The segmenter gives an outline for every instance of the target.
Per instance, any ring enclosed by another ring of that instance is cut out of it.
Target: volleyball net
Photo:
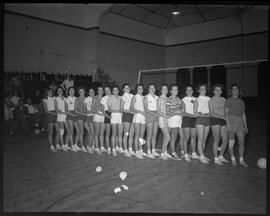
[[[257,89],[258,67],[261,63],[268,61],[268,59],[259,59],[257,60],[253,60],[230,62],[214,64],[210,64],[192,65],[169,68],[149,69],[139,70],[137,83],[142,83],[145,87],[150,83],[155,83],[158,89],[165,83],[169,85],[172,84],[177,84],[179,88],[179,94],[182,95],[184,94],[186,85],[191,85],[197,87],[201,83],[206,83],[209,89],[215,84],[222,84],[225,88],[225,89],[231,86],[231,84],[236,83],[241,86],[243,95],[248,96],[257,96]],[[229,92],[224,92],[224,97],[227,93]]]

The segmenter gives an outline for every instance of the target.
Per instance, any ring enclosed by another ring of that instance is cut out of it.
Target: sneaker
[[[248,166],[245,162],[246,161],[239,161],[239,164],[245,167],[249,167]]]
[[[165,155],[166,157],[171,159],[171,157],[172,159],[174,154],[170,155],[169,153],[165,152]],[[177,157],[178,157],[178,156],[177,155]]]
[[[55,152],[56,152],[56,150],[54,146],[50,146],[50,151]]]
[[[65,146],[65,147],[67,150],[71,150],[71,149],[68,145],[67,143]]]
[[[185,156],[185,161],[190,162],[191,162],[191,160],[189,156]]]
[[[57,152],[59,150],[61,150],[61,148],[59,144],[56,144],[56,148]]]
[[[160,154],[154,151],[153,153],[152,151],[152,155],[155,157],[156,155],[157,157],[162,156]]]
[[[215,158],[214,163],[218,165],[223,165],[222,161],[218,159],[216,159]]]
[[[123,148],[119,148],[119,153],[124,153],[124,152]]]
[[[185,157],[185,153],[183,152],[181,152],[181,157],[184,158]]]
[[[116,150],[113,150],[112,153],[113,156],[117,156]]]
[[[208,161],[208,162],[211,161],[210,159],[205,156],[204,155],[204,159]]]
[[[195,154],[193,154],[191,155],[192,159],[200,159],[199,155]]]
[[[75,144],[75,148],[78,150],[76,151],[82,151],[80,147],[76,145]]]
[[[98,149],[100,148],[96,148],[95,147],[94,152],[100,155],[101,153],[102,152]]]
[[[155,157],[150,153],[148,153],[147,156],[148,158],[155,159]]]
[[[107,150],[103,147],[101,147],[100,151],[103,152],[107,152]]]
[[[160,149],[156,149],[154,150],[158,153],[162,153],[162,150]]]
[[[88,152],[91,154],[93,154],[93,150],[92,147],[87,147]]]
[[[63,145],[62,148],[63,151],[68,151],[67,147],[65,146],[67,145]]]
[[[83,146],[81,148],[82,153],[83,152],[87,152],[86,148]]]
[[[139,159],[144,159],[144,158],[139,152],[135,154],[135,157]]]
[[[224,163],[228,163],[230,162],[223,157],[219,157],[219,160]]]
[[[111,149],[109,147],[107,150],[107,154],[111,154]]]
[[[236,160],[231,160],[231,164],[234,166],[237,166],[237,164]]]
[[[128,152],[130,153],[128,154],[135,155],[137,154],[132,150]]]
[[[118,146],[117,145],[116,148],[115,148],[118,153],[120,148]]]
[[[168,160],[168,159],[165,154],[166,153],[161,153],[160,159],[167,160]]]
[[[125,153],[124,151],[124,156],[129,157],[131,157],[131,155],[127,150]]]
[[[72,151],[77,152],[78,152],[78,150],[76,146],[77,145],[73,145],[71,149]]]
[[[200,158],[200,162],[205,164],[209,164],[209,162],[204,158]]]

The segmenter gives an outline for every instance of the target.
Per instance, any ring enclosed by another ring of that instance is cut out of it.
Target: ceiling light
[[[170,13],[173,15],[175,15],[175,16],[180,14],[180,12],[178,11],[174,11]]]

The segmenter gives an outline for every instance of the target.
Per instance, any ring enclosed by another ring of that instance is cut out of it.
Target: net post
[[[142,70],[139,70],[138,77],[137,85],[138,83],[139,85],[141,78],[141,74]]]

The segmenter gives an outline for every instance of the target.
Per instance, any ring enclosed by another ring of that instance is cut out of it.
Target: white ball
[[[102,167],[98,166],[97,168],[96,166],[96,172],[101,172],[102,171]]]
[[[119,187],[118,187],[114,189],[114,193],[118,193],[121,192],[121,188]]]
[[[127,173],[125,171],[121,171],[123,172],[120,172],[119,177],[120,175],[121,180],[123,180],[127,177]]]
[[[266,158],[261,158],[257,160],[257,166],[261,169],[266,169],[267,162]]]

